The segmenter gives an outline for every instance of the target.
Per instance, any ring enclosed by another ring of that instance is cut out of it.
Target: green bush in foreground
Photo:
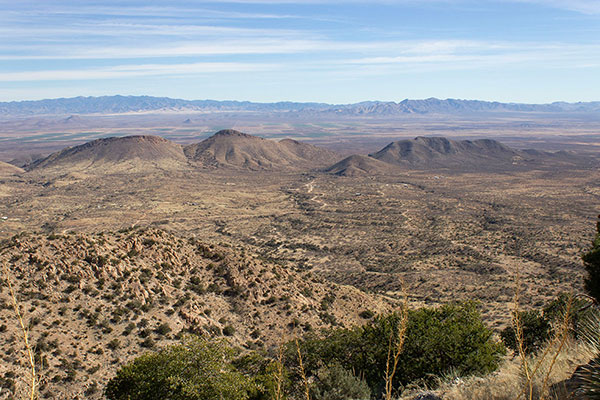
[[[234,352],[224,340],[209,340],[187,336],[182,344],[171,346],[143,355],[119,370],[114,378],[110,380],[105,390],[106,397],[110,400],[265,400],[273,397],[278,363],[258,353],[248,353],[234,360]],[[492,332],[483,323],[475,302],[445,304],[438,308],[423,308],[409,311],[404,344],[393,383],[396,392],[409,383],[432,384],[440,376],[451,371],[462,376],[488,373],[496,369],[505,350],[503,345],[492,338]],[[311,333],[297,342],[303,358],[303,368],[309,382],[313,400],[338,400],[378,398],[384,390],[386,365],[390,338],[394,347],[401,318],[397,313],[376,317],[364,326],[324,331],[319,335]],[[283,371],[279,374],[281,386],[287,398],[303,398],[304,385],[299,367],[296,340],[285,345]]]
[[[120,369],[115,377],[109,381],[105,390],[106,397],[110,400],[236,400],[246,400],[252,388],[250,380],[237,371],[232,365],[233,351],[224,341],[210,341],[191,336],[185,338],[182,344],[167,347],[156,352],[145,354]]]
[[[316,381],[311,388],[311,399],[316,400],[346,400],[369,399],[371,394],[369,387],[365,381],[360,379],[339,365],[335,364],[329,367],[324,367],[318,370],[316,374]]]
[[[458,372],[461,376],[488,373],[496,369],[505,351],[504,345],[493,339],[491,330],[484,325],[475,302],[465,302],[444,305],[438,308],[424,308],[408,311],[409,315],[404,345],[394,380],[394,386],[396,390],[409,383],[434,383],[436,376],[441,376],[450,371]],[[325,332],[323,337],[309,335],[299,343],[304,359],[304,366],[308,376],[317,376],[319,369],[327,365],[336,364],[363,377],[375,396],[381,395],[384,387],[387,356],[390,336],[399,329],[399,315],[392,314],[377,317],[366,325],[349,329],[336,329]],[[287,367],[292,371],[297,370],[297,361],[295,343],[289,343],[287,353]]]

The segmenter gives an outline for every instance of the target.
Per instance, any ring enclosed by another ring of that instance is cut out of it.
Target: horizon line
[[[204,99],[195,99],[176,97],[163,96],[143,95],[112,94],[114,95],[100,95],[96,96],[90,95],[82,95],[70,97],[65,97],[34,99],[16,100],[0,101],[0,104],[20,103],[50,101],[81,99],[94,99],[115,97],[132,98],[148,98],[176,100],[190,102],[214,102],[223,103],[227,102],[240,103],[265,104],[279,104],[283,103],[302,104],[317,104],[334,106],[353,105],[364,103],[392,103],[399,104],[406,101],[419,101],[434,100],[447,101],[452,100],[470,102],[479,102],[505,104],[520,105],[538,105],[567,104],[582,104],[599,103],[600,100],[582,101],[573,101],[557,100],[539,103],[535,102],[511,101],[487,100],[472,98],[457,98],[453,97],[441,98],[435,96],[424,98],[405,98],[401,100],[363,100],[355,102],[341,103],[332,103],[314,100],[300,101],[291,100],[263,101],[243,100],[231,99],[219,100],[206,98]]]

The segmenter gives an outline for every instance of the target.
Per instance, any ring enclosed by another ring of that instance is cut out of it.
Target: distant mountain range
[[[344,115],[349,116],[374,115],[389,116],[405,114],[427,114],[431,113],[448,114],[491,112],[590,113],[600,112],[600,101],[571,103],[561,102],[546,104],[527,104],[490,102],[486,101],[430,98],[422,100],[404,100],[400,102],[392,102],[370,101],[351,104],[336,105],[321,103],[303,103],[291,102],[261,103],[233,101],[198,100],[186,100],[163,97],[139,96],[118,96],[86,97],[64,98],[32,101],[0,102],[0,116],[20,116],[94,114],[113,114],[168,111],[175,112],[243,112],[266,113],[298,113],[312,115]]]

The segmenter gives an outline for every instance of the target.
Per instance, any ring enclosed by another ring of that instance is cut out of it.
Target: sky
[[[600,101],[600,0],[253,0],[191,1],[118,0],[110,1],[0,0],[0,101],[9,101],[81,96],[122,95],[145,95],[189,99],[244,100],[261,102],[298,101],[349,103],[369,100],[396,101],[434,97],[533,103]]]

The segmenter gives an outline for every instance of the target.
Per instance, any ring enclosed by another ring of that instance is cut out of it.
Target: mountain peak
[[[289,140],[275,141],[247,134],[231,129],[227,129],[218,132],[202,142],[186,146],[184,151],[188,158],[205,166],[216,167],[229,167],[253,170],[277,170],[305,168],[321,165],[325,165],[333,159],[337,158],[336,154],[328,150],[300,142]]]
[[[369,155],[374,158],[391,164],[415,167],[478,168],[488,167],[492,164],[497,165],[511,165],[514,157],[519,156],[516,151],[494,140],[487,139],[454,141],[443,137],[421,137],[410,140],[403,140],[391,143],[378,152]]]
[[[30,165],[28,169],[47,168],[58,168],[73,167],[79,170],[84,169],[89,171],[99,169],[103,171],[107,169],[116,170],[140,170],[155,169],[158,165],[163,169],[180,169],[186,165],[187,161],[181,146],[159,136],[143,135],[115,137],[102,138],[80,145],[64,149]]]
[[[239,131],[232,129],[225,129],[217,132],[212,136],[215,137],[242,137],[251,138],[249,137],[255,138],[259,138],[256,136],[249,135]]]

